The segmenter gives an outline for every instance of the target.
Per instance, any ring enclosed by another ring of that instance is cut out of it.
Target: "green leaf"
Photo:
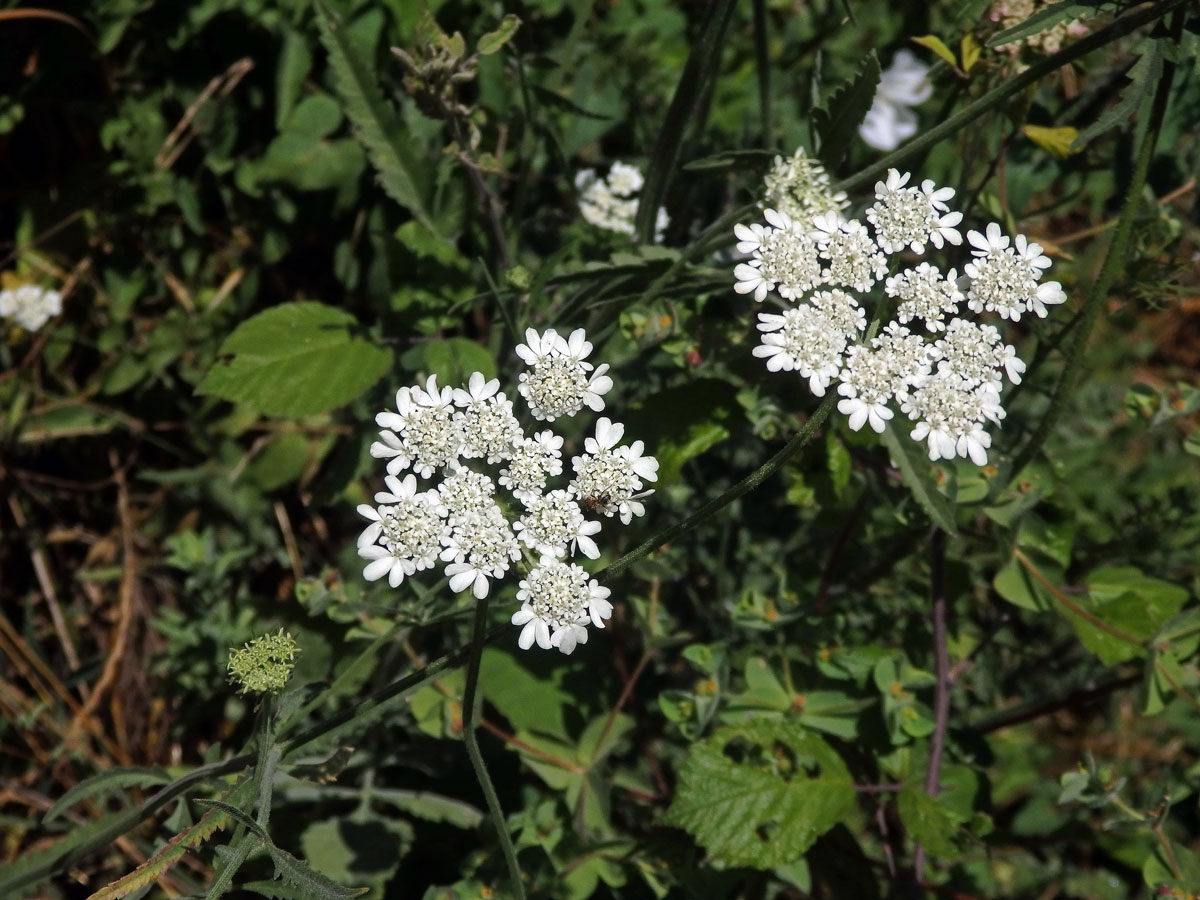
[[[275,90],[276,98],[275,121],[277,129],[282,129],[296,103],[305,79],[311,70],[312,60],[308,37],[299,31],[287,27],[284,35],[275,72]]]
[[[678,82],[651,153],[635,219],[635,228],[638,241],[652,244],[658,208],[662,205],[692,118],[702,107],[708,84],[716,76],[726,44],[725,36],[735,5],[735,0],[715,0],[708,7],[709,14],[699,38],[693,45]]]
[[[500,25],[497,29],[482,36],[479,40],[477,46],[477,52],[481,55],[486,56],[496,53],[506,45],[515,34],[522,22],[516,15],[510,14],[505,16]]]
[[[347,888],[314,870],[305,863],[269,842],[267,848],[274,864],[276,878],[282,878],[284,883],[298,889],[306,896],[315,900],[348,900],[366,893],[370,888]]]
[[[361,395],[391,368],[392,353],[353,336],[350,330],[356,319],[348,313],[316,302],[295,302],[272,307],[242,323],[223,343],[220,352],[225,359],[217,361],[198,387],[196,392],[250,405],[269,416],[301,417],[341,406]]]
[[[43,819],[43,825],[51,822],[69,808],[86,799],[105,795],[112,792],[133,787],[142,787],[165,784],[171,779],[163,770],[155,768],[119,768],[109,770],[88,778],[74,786],[48,809]]]
[[[934,482],[933,468],[923,449],[923,445],[898,435],[890,422],[882,434],[882,440],[900,471],[906,485],[934,524],[951,536],[957,536],[954,503],[938,490]]]
[[[937,36],[931,34],[928,35],[910,38],[912,41],[932,51],[951,66],[957,68],[958,62],[953,51]]]
[[[766,169],[774,159],[780,155],[777,151],[760,149],[740,149],[723,151],[690,161],[681,167],[683,171],[724,171],[736,167],[740,172],[751,166],[760,169]]]
[[[535,730],[548,735],[566,739],[565,710],[575,706],[574,698],[560,687],[563,669],[555,668],[553,676],[535,675],[523,666],[513,654],[492,648],[483,651],[480,669],[480,688],[485,699],[505,717],[515,730]]]
[[[1154,854],[1146,859],[1142,872],[1146,884],[1153,889],[1164,886],[1182,891],[1194,891],[1200,883],[1200,855],[1179,844],[1169,842],[1170,856],[1161,844],[1156,845]],[[1157,896],[1178,896],[1170,894],[1160,894]],[[1179,876],[1175,876],[1175,868],[1178,868]]]
[[[412,172],[419,151],[405,134],[403,123],[384,97],[373,74],[373,69],[361,48],[354,46],[340,24],[334,22],[324,8],[317,4],[321,40],[327,50],[336,85],[344,103],[345,112],[353,124],[357,138],[365,148],[387,194],[408,210],[434,234],[444,237],[424,205],[420,189]]]
[[[466,338],[456,337],[447,339],[430,341],[424,345],[423,354],[425,367],[431,375],[437,375],[440,385],[466,385],[472,372],[480,371],[487,379],[494,377],[496,370],[495,362],[487,349],[477,343]]]
[[[857,129],[864,119],[872,104],[880,78],[880,66],[875,51],[871,50],[860,65],[855,75],[833,91],[823,106],[812,110],[812,117],[820,142],[819,158],[829,167],[838,166],[850,146]]]
[[[794,723],[778,719],[761,719],[722,729],[709,738],[693,745],[683,766],[675,799],[663,821],[688,831],[706,850],[710,859],[725,865],[769,868],[796,860],[823,834],[851,814],[856,800],[850,773],[836,752],[821,739]]]
[[[955,810],[941,803],[918,787],[904,787],[897,796],[897,809],[901,820],[910,837],[924,846],[932,856],[951,859],[961,856],[963,852],[958,843],[965,835],[963,824],[966,820]]]
[[[1140,57],[1127,74],[1129,82],[1122,91],[1120,100],[1104,112],[1099,119],[1080,133],[1075,140],[1073,147],[1081,148],[1095,137],[1112,128],[1121,125],[1133,116],[1161,79],[1163,68],[1163,41],[1147,38],[1137,47]]]

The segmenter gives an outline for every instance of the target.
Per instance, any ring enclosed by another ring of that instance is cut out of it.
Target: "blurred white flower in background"
[[[869,146],[882,151],[890,151],[915,134],[918,128],[918,118],[912,108],[928,100],[932,93],[932,85],[926,80],[930,67],[919,61],[908,49],[901,49],[896,53],[890,66],[882,72],[873,103],[859,129],[859,135]]]
[[[62,309],[61,295],[53,290],[47,290],[34,285],[24,285],[13,289],[0,291],[0,317],[11,319],[16,325],[30,332],[40,329],[51,318],[61,313]]]
[[[635,232],[634,222],[636,217],[639,199],[635,196],[641,189],[645,180],[637,167],[616,161],[610,168],[608,175],[601,179],[594,169],[583,169],[576,174],[574,184],[579,194],[580,213],[585,220],[596,227],[633,236]],[[655,226],[655,241],[661,240],[669,221],[669,217],[664,208],[658,208]]]

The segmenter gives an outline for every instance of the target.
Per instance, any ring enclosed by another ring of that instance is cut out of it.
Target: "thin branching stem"
[[[1176,64],[1168,59],[1163,62],[1163,72],[1153,99],[1147,129],[1139,151],[1120,215],[1100,271],[1084,301],[1081,320],[1066,351],[1066,364],[1055,386],[1050,402],[1035,431],[1014,459],[1008,471],[1014,478],[1037,455],[1074,390],[1083,362],[1088,341],[1117,273],[1123,268],[1135,218],[1164,119]],[[1185,10],[1176,9],[1172,17],[1171,32],[1177,42],[1182,32]]]
[[[500,803],[479,746],[477,737],[478,711],[477,689],[483,648],[487,641],[487,615],[489,600],[486,595],[476,601],[476,605],[470,655],[468,661],[463,701],[463,737],[471,763],[485,798],[509,871],[514,896],[521,900],[525,898],[524,885],[515,850]]]
[[[946,533],[935,526],[930,539],[930,556],[931,568],[930,585],[936,682],[934,712],[935,724],[931,739],[929,760],[924,785],[925,792],[932,797],[940,793],[940,773],[948,726],[951,682],[949,666],[945,582]],[[924,883],[926,849],[918,843],[914,858],[914,872],[918,883]]]

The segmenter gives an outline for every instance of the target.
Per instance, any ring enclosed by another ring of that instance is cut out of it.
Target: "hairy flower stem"
[[[1070,62],[1110,43],[1186,4],[1190,0],[1161,0],[1159,2],[1123,17],[1075,42],[1011,78],[883,158],[835,185],[833,189],[849,192],[869,183],[911,157],[934,146],[945,138],[955,133],[983,114],[999,106],[1010,97]],[[1164,65],[1164,82],[1169,84],[1170,76]]]
[[[931,739],[930,754],[924,786],[925,792],[932,797],[940,793],[940,772],[948,725],[951,680],[949,667],[944,574],[945,567],[946,533],[935,526],[931,535],[930,542],[932,618],[935,660],[935,725]],[[914,858],[914,870],[916,883],[923,884],[926,859],[926,849],[918,843]]]
[[[477,736],[478,714],[477,689],[483,648],[488,639],[486,631],[489,598],[486,596],[477,600],[476,605],[470,655],[468,661],[463,701],[463,737],[470,760],[483,793],[508,867],[514,896],[520,900],[525,898],[524,886],[516,854],[499,801],[478,744]]]
[[[1067,362],[1055,386],[1049,405],[1036,430],[1013,460],[1006,477],[996,479],[996,484],[1007,484],[1010,477],[1018,475],[1039,451],[1071,394],[1077,381],[1087,343],[1116,275],[1124,266],[1133,225],[1166,111],[1176,65],[1171,59],[1164,59],[1162,76],[1153,99],[1147,129],[1138,153],[1121,212],[1101,268],[1084,302],[1081,319],[1066,352]],[[1173,14],[1170,30],[1175,42],[1181,38],[1185,10],[1177,9]]]

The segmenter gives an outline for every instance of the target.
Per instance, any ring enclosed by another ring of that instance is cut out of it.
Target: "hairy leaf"
[[[1139,53],[1139,59],[1127,73],[1128,83],[1121,92],[1120,100],[1102,113],[1099,119],[1082,131],[1075,139],[1071,147],[1079,149],[1097,136],[1112,128],[1120,126],[1130,119],[1150,96],[1162,77],[1163,69],[1163,42],[1147,37],[1138,47],[1135,52]]]
[[[293,417],[309,415],[340,406],[356,398],[382,377],[391,365],[392,353],[353,336],[350,330],[356,319],[346,312],[316,302],[296,302],[273,307],[242,323],[223,343],[220,353],[228,359],[216,363],[199,385],[196,392],[250,405],[266,414]]]
[[[442,235],[425,206],[420,188],[412,172],[418,151],[405,134],[403,125],[395,111],[387,102],[375,79],[372,66],[361,49],[356,46],[319,3],[316,12],[321,23],[320,36],[328,54],[336,85],[345,105],[345,111],[378,174],[384,190],[435,234]]]
[[[133,787],[142,787],[167,783],[171,779],[163,770],[155,768],[120,768],[106,771],[86,779],[73,787],[48,809],[43,819],[44,824],[52,821],[69,808],[86,799]]]
[[[823,106],[814,109],[812,115],[820,142],[819,158],[829,167],[836,166],[845,155],[858,127],[863,121],[873,102],[881,71],[877,56],[873,49],[863,60],[854,76],[835,89]]]
[[[904,481],[916,500],[934,523],[949,535],[953,536],[957,534],[954,503],[937,489],[932,472],[932,467],[923,450],[923,445],[898,435],[890,423],[882,434],[883,441],[900,471]]]
[[[761,719],[722,729],[709,738],[693,745],[682,770],[676,798],[663,821],[686,830],[705,848],[710,858],[726,865],[768,868],[797,859],[824,833],[847,817],[854,808],[855,796],[850,773],[836,752],[826,743],[797,724],[778,719]]]
[[[128,874],[91,895],[87,900],[119,900],[133,891],[150,885],[181,860],[186,852],[201,845],[217,831],[226,827],[230,820],[222,810],[210,809],[198,822],[175,835],[151,857]]]

